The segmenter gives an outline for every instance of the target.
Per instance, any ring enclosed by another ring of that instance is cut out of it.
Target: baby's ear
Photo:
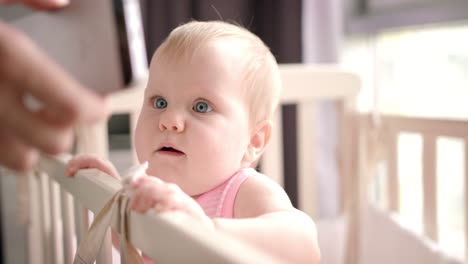
[[[250,140],[245,158],[247,162],[252,163],[257,160],[261,156],[269,142],[271,137],[272,127],[272,120],[265,120],[257,124],[251,135]]]

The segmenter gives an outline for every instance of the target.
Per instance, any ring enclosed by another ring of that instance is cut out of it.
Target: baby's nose
[[[182,132],[184,129],[184,122],[182,117],[180,114],[172,113],[165,113],[161,118],[159,124],[159,128],[161,131],[165,131]]]

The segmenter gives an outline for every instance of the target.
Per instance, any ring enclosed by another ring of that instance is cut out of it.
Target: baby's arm
[[[265,177],[252,177],[242,184],[236,198],[234,214],[236,219],[227,219],[221,218],[211,219],[207,217],[196,201],[183,192],[177,185],[166,183],[155,177],[145,176],[133,183],[134,191],[129,207],[143,214],[150,209],[154,209],[159,212],[177,211],[186,213],[209,228],[221,232],[229,234],[281,260],[285,263],[319,263],[320,254],[317,242],[315,225],[311,218],[304,213],[294,208],[286,194],[277,184]]]
[[[216,230],[232,235],[259,249],[264,251],[268,254],[281,259],[286,263],[319,263],[320,259],[320,252],[318,247],[316,230],[315,225],[311,218],[304,213],[294,208],[286,194],[277,184],[265,177],[251,177],[243,184],[242,184],[236,198],[234,214],[236,219],[229,219],[219,218],[213,219]]]

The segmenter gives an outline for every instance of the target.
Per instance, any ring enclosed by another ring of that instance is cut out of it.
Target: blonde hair
[[[250,113],[250,119],[253,124],[266,120],[271,120],[278,104],[281,87],[281,81],[277,63],[274,57],[268,48],[261,39],[243,27],[220,21],[211,21],[207,22],[193,21],[176,27],[158,48],[153,56],[153,60],[163,59],[167,61],[176,61],[180,59],[189,59],[195,52],[200,47],[210,41],[215,40],[225,40],[230,41],[234,39],[241,41],[244,45],[239,45],[239,48],[244,50],[242,59],[245,61],[244,82],[246,86],[248,104]]]

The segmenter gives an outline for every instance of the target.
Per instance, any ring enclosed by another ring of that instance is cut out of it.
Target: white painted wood
[[[48,182],[49,186],[49,201],[45,201],[50,204],[50,242],[52,251],[52,255],[53,263],[58,264],[63,264],[63,252],[62,227],[62,222],[60,208],[60,193],[59,186],[53,181],[49,179]]]
[[[436,152],[437,154],[436,141],[437,137],[433,135],[424,135],[423,140],[423,153],[422,151],[423,166],[422,171],[424,176],[422,180],[423,190],[423,214],[424,232],[428,237],[437,242],[438,240],[437,195],[437,181],[436,177],[437,165]]]
[[[135,164],[139,164],[138,159],[135,148],[135,143],[134,139],[135,135],[135,131],[136,127],[140,112],[140,108],[136,108],[130,112],[130,138],[132,155],[133,163]]]
[[[107,119],[105,121],[86,126],[81,126],[77,128],[78,139],[77,146],[77,152],[79,153],[94,154],[100,157],[107,158],[109,154],[109,147],[107,127]],[[78,241],[80,241],[89,228],[89,215],[86,209],[78,205],[75,206],[76,222],[76,226]],[[111,247],[112,245],[110,231],[108,231],[103,243],[101,250],[97,258],[97,264],[110,264],[112,261],[112,251]],[[120,98],[121,94],[117,94],[116,97],[110,97],[113,98]],[[130,94],[134,93],[132,89]]]
[[[355,95],[342,101],[337,101],[338,113],[338,137],[337,151],[338,161],[338,166],[337,171],[339,172],[340,200],[340,204],[341,212],[349,213],[349,207],[352,190],[353,182],[356,181],[356,174],[359,149],[361,146],[358,137],[358,129],[360,126],[361,118],[356,114],[354,109],[356,100]]]
[[[69,193],[62,189],[61,192],[61,207],[63,226],[63,245],[64,263],[69,264],[73,262],[74,253],[76,249],[75,230],[75,224],[73,204],[73,197]]]
[[[349,187],[348,183],[351,173],[351,163],[353,162],[351,159],[351,152],[352,144],[356,144],[356,142],[352,142],[352,132],[350,129],[352,126],[348,114],[343,114],[341,115],[337,115],[337,125],[338,123],[337,132],[338,139],[337,150],[337,163],[338,167],[337,169],[339,180],[338,179],[339,195],[339,201],[340,209],[339,207],[340,212],[345,212],[346,208],[346,200],[348,192],[347,188]],[[336,105],[339,113],[346,113],[346,107],[344,102],[337,102]]]
[[[281,99],[281,103],[291,103],[313,101],[317,99],[326,100],[342,99],[356,97],[359,91],[360,86],[360,82],[356,75],[347,71],[341,70],[337,67],[333,66],[318,66],[299,64],[282,64],[279,66],[283,84],[283,89]]]
[[[301,143],[297,145],[298,151],[298,200],[299,208],[314,219],[318,217],[318,185],[315,174],[315,169],[314,165],[315,155],[314,151],[316,150],[315,143],[316,136],[314,128],[317,124],[316,117],[316,108],[314,104],[306,103],[301,103],[297,105],[297,140]]]
[[[398,134],[393,131],[388,133],[387,142],[388,159],[387,188],[387,193],[385,193],[389,196],[385,199],[388,203],[387,205],[389,210],[395,212],[399,212],[400,208],[400,203],[399,194],[400,196],[399,187],[398,160]]]
[[[398,116],[386,115],[382,116],[383,122],[389,126],[392,130],[401,132],[401,131],[418,133],[425,134],[430,133],[434,135],[460,138],[464,138],[466,136],[468,129],[468,122],[465,120],[452,120],[442,119],[426,118],[408,117]]]
[[[41,205],[42,201],[41,196],[39,178],[32,170],[26,175],[29,179],[29,194],[30,199],[29,204],[30,215],[28,233],[28,264],[44,264],[45,255],[44,243],[40,243],[43,241],[42,224],[42,218]]]
[[[130,212],[130,242],[145,252],[149,257],[157,258],[158,264],[171,263],[275,263],[276,261],[232,238],[218,233],[211,233],[202,227],[197,227],[194,222],[179,215],[142,215],[135,212]],[[94,169],[81,171],[73,178],[63,177],[66,158],[54,158],[42,156],[39,162],[39,169],[45,171],[65,189],[69,192],[86,207],[94,212],[98,212],[112,195],[121,188],[120,183],[112,177]],[[112,227],[117,230],[117,219],[113,218]]]
[[[48,177],[43,173],[38,173],[39,180],[39,184],[38,188],[39,192],[39,200],[40,224],[40,228],[43,247],[44,253],[44,263],[53,263],[53,254],[51,246],[50,214],[49,193]]]
[[[361,251],[362,238],[361,234],[364,227],[362,225],[362,214],[366,199],[366,187],[364,178],[365,178],[367,171],[368,150],[367,141],[367,119],[356,116],[352,119],[357,124],[351,132],[352,138],[356,139],[357,143],[357,156],[353,168],[353,173],[348,182],[349,186],[348,191],[348,199],[346,215],[348,218],[347,243],[346,249],[346,260],[348,264],[357,264],[361,263]]]
[[[110,109],[113,114],[125,114],[135,112],[139,112],[144,96],[144,91],[147,82],[147,78],[143,78],[138,82],[134,83],[129,87],[114,93],[109,97],[110,105],[111,109]]]
[[[360,174],[365,172],[362,167],[355,164],[359,160],[357,155],[361,145],[357,139],[358,134],[354,122],[359,121],[355,117],[355,103],[360,86],[360,82],[357,76],[333,66],[315,66],[299,64],[281,64],[280,69],[283,82],[283,89],[280,99],[281,104],[297,103],[307,108],[313,108],[315,101],[326,100],[338,101],[342,105],[340,113],[343,117],[340,123],[340,128],[348,134],[342,134],[338,149],[344,153],[340,158],[339,163],[342,167],[337,169],[342,173],[346,171],[340,178],[348,183],[341,191],[343,204],[341,206],[346,212],[349,218],[348,240],[346,254],[349,258],[350,263],[358,263],[359,259],[358,253],[359,229],[360,222],[359,215],[365,188],[360,181]],[[312,175],[313,171],[313,131],[316,124],[312,115],[300,114],[298,125],[306,128],[302,130],[298,145],[299,170],[299,181],[304,182],[299,184],[299,209],[306,211],[311,215],[316,215],[317,193],[310,192],[318,187]],[[304,178],[303,175],[311,175]],[[307,134],[312,135],[307,138]],[[307,130],[311,132],[303,132]]]
[[[422,134],[424,140],[423,149],[423,196],[424,194],[423,214],[424,230],[425,234],[435,241],[437,241],[438,232],[437,221],[437,203],[436,199],[437,195],[436,174],[436,145],[435,141],[437,136],[444,136],[464,139],[468,130],[468,122],[461,120],[445,120],[439,119],[423,118],[388,116],[383,116],[383,121],[387,126],[391,128],[392,133],[397,134],[403,132],[410,132]],[[397,143],[389,141],[389,174],[390,180],[394,179],[392,176],[398,167],[396,163],[397,158],[397,154],[393,147]],[[389,191],[390,209],[398,211],[398,196],[397,182],[389,181]],[[465,167],[468,165],[465,162]]]
[[[78,244],[82,241],[86,234],[89,226],[88,215],[88,210],[85,208],[83,206],[77,199],[74,199],[74,213],[75,217],[74,218],[76,234],[77,244]]]
[[[273,122],[272,133],[270,143],[267,147],[262,157],[261,166],[262,173],[268,176],[276,182],[281,186],[284,187],[284,175],[283,150],[282,139],[283,135],[281,126],[282,122],[282,112],[281,107],[277,107],[279,108],[275,114]]]
[[[330,100],[342,102],[343,106],[341,114],[345,115],[354,113],[354,108],[355,102],[360,86],[360,82],[356,75],[333,66],[319,66],[299,64],[282,64],[279,66],[283,84],[283,88],[280,100],[281,104],[297,103],[308,109],[313,109],[313,104],[320,100]],[[309,137],[305,136],[298,141],[298,167],[299,175],[306,173],[312,178],[300,179],[308,183],[304,185],[300,183],[298,187],[299,193],[299,200],[308,207],[305,210],[300,204],[299,209],[311,212],[316,210],[316,201],[311,200],[317,199],[317,193],[314,192],[313,199],[306,199],[312,195],[308,191],[317,189],[315,181],[312,177],[313,170],[312,151],[314,147],[313,142],[314,134],[311,132],[316,125],[314,114],[314,110],[310,110],[310,115],[303,114],[303,119],[298,122],[298,126],[304,126],[309,132],[303,133],[311,133]],[[272,172],[279,167],[271,167]],[[346,125],[351,125],[343,121],[341,124]],[[348,147],[351,144],[347,143]],[[338,170],[343,172],[343,169]],[[302,142],[306,140],[309,142]]]
[[[468,137],[464,137],[464,163],[465,161],[464,168],[464,185],[465,183],[464,190],[464,206],[465,212],[464,210],[465,230],[464,228],[465,234],[465,261],[468,260]]]
[[[108,157],[108,148],[107,121],[103,121],[91,125],[83,126],[78,126],[76,130],[77,138],[77,153],[82,154],[94,154],[100,157],[104,158]]]

